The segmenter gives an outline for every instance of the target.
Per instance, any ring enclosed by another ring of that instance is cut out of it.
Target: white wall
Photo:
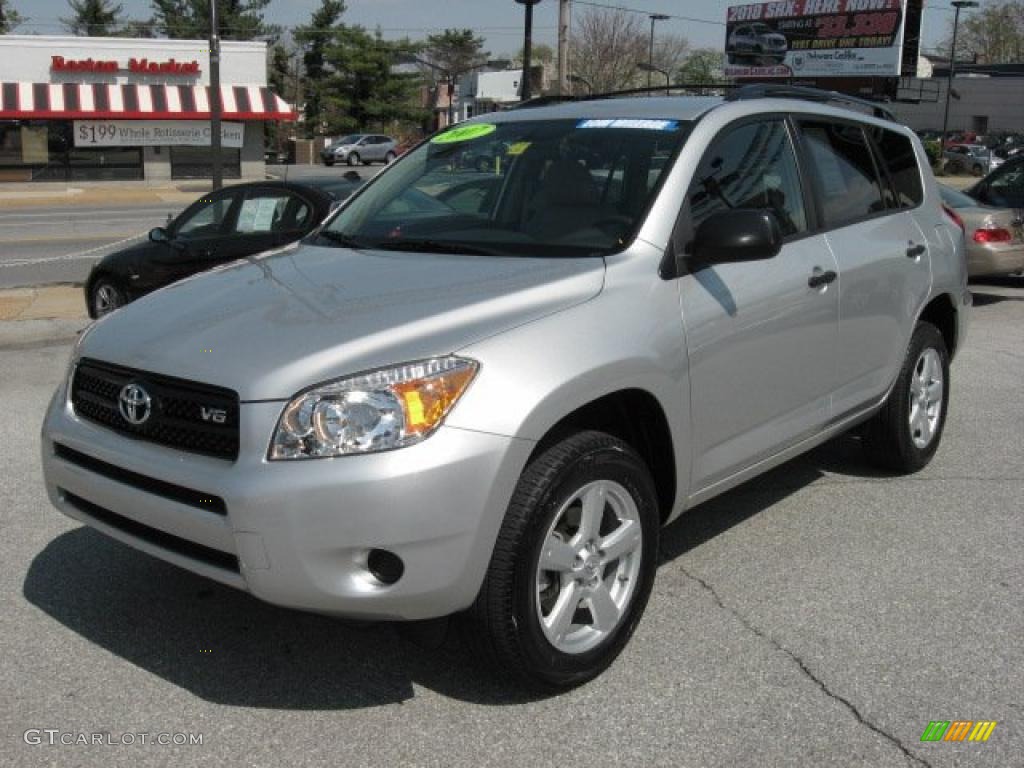
[[[960,99],[952,98],[950,102],[949,131],[973,130],[973,116],[988,116],[988,131],[1021,131],[1024,127],[1024,78],[1008,77],[996,77],[984,78],[956,76],[954,80],[954,91],[960,95]],[[916,130],[941,130],[945,103],[947,79],[935,78],[940,85],[937,102],[914,104],[893,102],[886,105],[894,112],[901,122]]]
[[[44,83],[111,83],[209,85],[209,43],[204,40],[182,40],[78,37],[66,36],[4,35],[0,38],[0,81],[18,81]],[[223,84],[266,86],[266,43],[261,41],[222,42],[221,65],[221,80]],[[172,58],[180,62],[198,61],[201,72],[197,75],[144,75],[127,72],[128,62],[131,57],[162,61]],[[51,71],[51,57],[56,55],[69,59],[117,60],[124,69],[116,73],[71,72]]]

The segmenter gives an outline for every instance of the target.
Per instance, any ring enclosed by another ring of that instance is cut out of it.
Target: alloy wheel
[[[926,347],[921,353],[914,367],[910,384],[910,394],[909,423],[913,442],[918,449],[924,449],[931,443],[939,427],[942,411],[944,382],[942,364],[938,352],[930,347]]]
[[[555,516],[543,544],[536,568],[536,610],[545,638],[559,651],[569,654],[579,654],[594,649],[618,627],[629,606],[640,580],[643,536],[637,503],[623,486],[611,480],[599,480],[587,484],[570,496]]]

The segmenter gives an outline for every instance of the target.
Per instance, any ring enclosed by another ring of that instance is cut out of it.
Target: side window
[[[890,130],[880,129],[873,134],[880,156],[880,160],[887,170],[895,193],[894,207],[907,208],[918,207],[923,201],[923,192],[921,175],[911,139],[906,136]]]
[[[268,190],[249,194],[241,205],[234,230],[236,234],[259,234],[288,231],[302,228],[312,214],[312,208],[301,198],[286,191]]]
[[[234,195],[225,195],[217,198],[205,200],[196,208],[187,214],[177,223],[174,234],[176,237],[191,238],[207,237],[217,235],[220,231],[234,199]]]
[[[800,122],[801,135],[812,161],[811,172],[817,180],[826,227],[834,228],[848,224],[885,210],[881,185],[865,135],[858,125],[844,123]]]
[[[993,205],[1017,208],[1024,208],[1024,162],[1018,162],[1009,167],[1005,166],[995,173],[992,177],[985,192],[986,201]]]
[[[691,184],[687,197],[689,203],[693,231],[713,213],[744,208],[766,209],[774,213],[784,234],[793,235],[807,230],[807,220],[793,148],[784,123],[780,120],[749,123],[726,130],[714,142],[702,160]]]

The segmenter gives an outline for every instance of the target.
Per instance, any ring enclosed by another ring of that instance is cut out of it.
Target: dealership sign
[[[729,7],[727,11],[725,75],[736,77],[899,76],[901,64],[906,0],[786,0],[781,2],[758,3]]]
[[[156,121],[137,120],[129,121],[75,120],[74,125],[74,142],[76,147],[153,146],[211,146],[211,130],[209,122],[197,121]],[[244,123],[221,122],[222,147],[242,148]]]

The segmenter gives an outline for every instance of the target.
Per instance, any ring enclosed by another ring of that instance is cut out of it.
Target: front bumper
[[[44,421],[42,444],[43,473],[50,500],[62,512],[136,548],[279,605],[353,618],[420,619],[446,615],[470,606],[480,588],[507,503],[534,443],[529,441],[447,427],[420,444],[392,452],[332,459],[269,462],[264,457],[283,402],[242,403],[239,460],[230,462],[189,454],[125,437],[75,416],[61,387]],[[368,549],[382,548],[401,557],[405,573],[394,585],[381,585],[365,569]],[[223,511],[168,496],[156,486],[138,481],[140,476],[223,499]],[[114,468],[115,472],[98,472],[85,461],[55,454],[56,444]]]

